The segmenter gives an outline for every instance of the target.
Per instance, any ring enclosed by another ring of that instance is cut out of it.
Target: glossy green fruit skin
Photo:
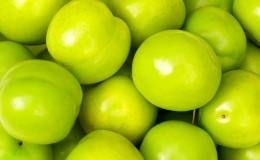
[[[48,144],[58,142],[67,136],[73,126],[78,115],[82,98],[82,92],[80,84],[74,76],[68,71],[56,63],[42,60],[27,60],[18,64],[11,68],[9,72],[3,77],[0,87],[0,115],[3,126],[8,133],[12,136],[23,141],[39,144]]]
[[[94,130],[100,129],[104,129],[113,131],[121,134],[130,140],[134,144],[139,144],[144,136],[147,132],[155,123],[157,116],[158,108],[147,101],[139,92],[134,85],[131,79],[130,79],[125,75],[116,75],[102,82],[88,91],[84,93],[81,109],[79,115],[79,119],[84,130],[88,133]]]
[[[72,151],[67,158],[67,160],[81,160],[85,159],[90,160],[125,160],[129,159],[138,160],[144,160],[143,157],[136,147],[127,139],[123,136],[117,133],[111,131],[105,130],[95,130],[85,136]]]
[[[56,143],[51,144],[53,155],[53,160],[65,160],[69,154],[75,147],[78,143],[86,134],[84,130],[82,128],[78,120],[77,120],[74,125],[72,129],[68,135],[62,140]]]
[[[240,148],[234,149],[236,148],[228,148],[220,146],[219,145],[218,152],[218,153],[220,160],[259,160],[260,158],[260,143],[257,144],[247,148]]]
[[[122,18],[128,25],[130,29],[131,33],[131,47],[137,49],[144,40],[154,34],[161,31],[171,29],[180,29],[184,22],[186,16],[186,12],[184,4],[182,0],[141,0],[143,1],[137,0],[120,0],[122,1],[114,0],[107,0],[107,4],[115,16]]]
[[[199,123],[212,137],[215,143],[225,147],[232,148],[244,148],[249,147],[256,144],[260,142],[260,135],[258,134],[260,131],[260,119],[259,114],[260,110],[259,106],[260,104],[259,100],[260,90],[260,77],[254,73],[242,70],[233,70],[235,71],[230,71],[223,74],[221,83],[219,89],[217,93],[211,101],[200,109],[199,114]]]
[[[246,0],[248,1],[240,0],[234,0],[233,7],[233,14],[238,20],[243,27],[246,32],[248,37],[257,45],[260,46],[260,32],[259,28],[260,24],[260,11],[259,13],[260,1],[258,0]]]
[[[3,160],[52,160],[52,149],[50,145],[44,145],[34,144],[26,142],[23,142],[10,136],[4,129],[1,123],[0,124],[0,159]]]
[[[260,48],[250,41],[248,41],[247,44],[246,53],[244,58],[239,67],[239,69],[246,70],[246,71],[250,71],[259,75],[260,75]]]
[[[134,83],[142,95],[150,102],[156,106],[164,109],[176,111],[186,111],[198,108],[206,104],[215,94],[219,85],[221,77],[221,67],[213,50],[208,43],[195,34],[180,30],[167,30],[155,34],[146,40],[139,48],[135,54],[132,66],[132,75]]]
[[[219,8],[211,6],[206,6],[208,7],[203,7],[198,9],[190,14],[187,18],[184,25],[183,30],[194,33],[200,36],[206,40],[212,47],[217,55],[221,64],[223,72],[236,69],[240,64],[244,57],[246,48],[247,41],[245,33],[242,27],[233,15]]]
[[[51,20],[56,13],[68,0],[22,0],[0,0],[0,32],[6,37],[11,40],[19,42],[25,44],[44,44],[46,40],[46,34],[48,26]]]
[[[131,40],[129,28],[124,21],[114,16],[106,5],[100,1],[86,0],[73,0],[66,5],[61,9],[60,9],[51,22],[47,34],[47,47],[52,57],[58,62],[67,68],[77,77],[81,84],[93,84],[105,80],[117,72],[124,63],[128,55]]]
[[[187,16],[192,12],[197,9],[202,7],[209,6],[214,6],[222,9],[231,13],[232,13],[233,1],[235,0],[183,0],[185,5],[186,9]]]
[[[181,121],[174,120],[170,120],[158,124],[151,129],[145,136],[141,145],[140,150],[145,159],[150,160],[158,160],[173,159],[179,160],[183,159],[188,160],[217,160],[217,151],[214,143],[212,139],[207,132],[200,128],[189,123]]]
[[[12,67],[18,63],[26,60],[33,59],[34,57],[30,51],[24,46],[16,42],[10,41],[0,41],[0,81],[6,72]]]

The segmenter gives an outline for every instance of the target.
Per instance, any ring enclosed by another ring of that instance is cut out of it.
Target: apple
[[[0,41],[0,81],[6,72],[13,66],[20,62],[34,58],[33,54],[23,45],[16,42],[10,41]]]
[[[130,47],[130,32],[128,27],[124,21],[114,16],[105,4],[96,0],[73,0],[60,9],[51,22],[47,32],[47,47],[52,57],[59,63],[60,63],[69,70],[77,77],[81,84],[91,84],[100,82],[110,77],[117,72],[124,63],[128,55]]]
[[[186,8],[186,11],[187,15],[188,15],[195,10],[202,7],[209,6],[214,6],[222,9],[231,13],[232,13],[233,1],[235,0],[183,0]]]
[[[144,41],[135,54],[132,66],[132,75],[135,86],[146,99],[153,104],[163,109],[175,111],[186,111],[198,108],[206,104],[216,93],[220,83],[222,71],[215,53],[209,44],[197,35],[181,30],[166,30],[153,35]]]
[[[105,130],[95,130],[86,135],[78,144],[72,151],[68,156],[66,160],[81,160],[85,159],[90,160],[123,160],[127,159],[140,160],[144,160],[141,154],[138,150],[130,141],[120,134],[111,131]]]
[[[147,101],[139,92],[134,85],[132,81],[128,76],[124,75],[116,75],[102,82],[98,85],[85,92],[83,98],[80,112],[78,117],[84,130],[88,133],[94,130],[102,129],[109,130],[116,132],[121,134],[130,140],[135,145],[139,144],[144,136],[147,132],[155,123],[157,116],[158,108]]]
[[[77,119],[74,125],[74,126],[68,135],[62,140],[56,143],[51,144],[52,148],[53,156],[53,160],[65,160],[69,154],[75,147],[78,143],[86,134],[84,130],[82,128],[78,120]]]
[[[215,145],[212,139],[208,133],[202,129],[196,126],[186,122],[182,121],[172,120],[168,120],[170,121],[165,121],[158,124],[149,130],[149,131],[145,136],[141,145],[140,150],[141,153],[144,157],[144,159],[151,160],[164,160],[168,159],[181,160],[218,160],[217,151]]]
[[[219,158],[222,160],[259,160],[260,158],[260,143],[257,144],[247,148],[226,148],[228,147],[219,146],[218,151]]]
[[[44,44],[45,42],[47,29],[49,24],[51,20],[55,14],[64,4],[68,2],[68,0],[0,0],[0,31],[4,36],[13,41],[16,41],[25,44]]]
[[[0,159],[3,160],[52,160],[52,149],[50,145],[46,145],[34,144],[26,142],[16,139],[11,136],[6,132],[0,122]]]
[[[0,86],[0,118],[3,126],[7,133],[17,139],[31,143],[42,144],[51,144],[60,141],[68,135],[74,124],[79,112],[82,99],[82,92],[80,84],[77,80],[68,70],[53,62],[42,60],[38,60],[34,59],[21,62],[12,67],[5,75],[2,79]]]
[[[200,126],[206,130],[212,137],[216,144],[220,145],[224,147],[233,148],[246,148],[255,145],[260,142],[260,121],[260,115],[259,117],[260,109],[260,103],[259,99],[260,91],[260,78],[257,74],[250,72],[242,70],[233,70],[223,74],[221,83],[219,88],[216,94],[212,100],[207,104],[199,109],[199,115],[198,119]]]
[[[239,67],[239,69],[240,69],[253,72],[259,75],[260,75],[260,48],[250,41],[248,41],[247,44],[246,53],[244,58]]]
[[[197,34],[203,38],[211,45],[218,57],[222,67],[222,71],[224,72],[232,70],[237,69],[244,57],[246,48],[247,41],[245,33],[242,27],[233,15],[219,8],[211,6],[207,6],[198,9],[193,12],[187,17],[184,25],[183,30]]]
[[[233,14],[237,19],[243,27],[246,32],[248,37],[257,45],[260,46],[260,32],[259,28],[260,24],[260,13],[259,9],[260,5],[260,1],[258,0],[246,0],[248,1],[240,0],[234,0],[233,5]]]
[[[186,12],[183,0],[152,0],[154,1],[148,0],[107,0],[105,2],[111,10],[115,16],[122,18],[128,25],[130,29],[131,33],[131,47],[136,49],[145,39],[154,34],[161,31],[171,29],[180,29],[184,22],[186,16]]]

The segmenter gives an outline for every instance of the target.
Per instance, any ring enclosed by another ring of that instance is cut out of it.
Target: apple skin
[[[157,160],[174,159],[179,160],[183,159],[188,160],[218,160],[217,151],[215,145],[212,139],[207,132],[200,128],[187,122],[174,120],[170,120],[162,122],[151,128],[144,138],[140,148],[140,151],[144,157],[144,159],[151,160]]]
[[[124,21],[114,16],[106,5],[100,1],[86,0],[73,0],[66,5],[61,9],[60,9],[51,22],[47,32],[47,47],[52,57],[58,62],[67,68],[77,77],[81,84],[93,84],[105,80],[117,72],[124,63],[128,55],[131,40],[129,28]]]
[[[188,15],[195,10],[202,7],[209,6],[214,6],[222,9],[231,13],[232,13],[233,1],[235,0],[183,0],[186,8],[186,14]]]
[[[46,39],[46,34],[48,26],[51,20],[55,14],[64,4],[68,2],[68,0],[23,0],[0,0],[0,30],[2,34],[10,40],[19,42],[25,44],[44,44]]]
[[[79,112],[82,99],[82,90],[80,85],[76,78],[67,70],[54,62],[33,59],[21,62],[11,68],[1,81],[0,90],[0,116],[3,126],[8,133],[12,136],[23,141],[39,144],[48,144],[58,142],[67,136],[74,124]]]
[[[65,160],[69,154],[83,137],[86,135],[85,131],[83,130],[78,120],[77,120],[74,125],[74,126],[68,135],[62,140],[56,143],[51,144],[52,148],[53,156],[53,160]]]
[[[127,139],[123,136],[117,133],[111,131],[105,130],[95,130],[86,135],[78,144],[72,151],[69,155],[66,160],[81,160],[85,159],[90,160],[123,160],[127,159],[140,160],[144,160],[143,157],[136,147]]]
[[[18,63],[27,60],[32,59],[34,58],[33,54],[29,51],[29,49],[24,46],[23,45],[16,42],[10,41],[0,41],[0,81],[6,72],[12,67]]]
[[[245,32],[240,24],[233,15],[219,8],[211,6],[207,6],[198,9],[193,12],[187,17],[184,25],[183,30],[197,34],[203,38],[211,45],[218,57],[222,67],[222,71],[224,72],[232,70],[237,69],[244,57],[247,43]]]
[[[94,130],[100,129],[104,129],[113,131],[121,134],[130,140],[135,145],[139,144],[144,136],[147,132],[155,123],[157,116],[158,108],[147,101],[139,92],[134,85],[131,79],[130,79],[125,75],[116,75],[102,82],[88,91],[84,93],[83,99],[80,112],[78,117],[84,130],[88,133]]]
[[[258,0],[246,0],[248,1],[240,0],[234,0],[233,5],[233,14],[237,19],[243,27],[247,35],[254,43],[260,47],[260,32],[259,28],[260,24],[260,12],[259,14],[260,1]]]
[[[246,148],[259,143],[260,139],[260,120],[259,114],[260,112],[260,104],[259,100],[260,90],[260,77],[256,74],[247,71],[241,70],[233,70],[223,74],[221,83],[218,91],[212,100],[207,104],[199,109],[199,115],[198,119],[200,126],[206,130],[212,137],[216,144],[226,147],[231,148]]]
[[[239,69],[240,69],[253,72],[259,75],[260,75],[260,48],[250,41],[248,41],[247,44],[246,53],[244,58],[239,67]]]
[[[197,35],[181,30],[167,30],[155,34],[144,41],[135,54],[132,66],[132,75],[135,86],[146,99],[154,105],[163,109],[175,111],[186,111],[198,108],[206,104],[215,94],[220,83],[222,73],[221,71],[221,67],[218,61],[215,53],[209,44]]]
[[[50,145],[46,145],[34,144],[26,142],[21,141],[16,139],[12,137],[6,132],[0,122],[0,159],[3,160],[52,160],[52,149]]]
[[[218,153],[220,160],[259,160],[260,158],[260,143],[257,144],[247,148],[240,148],[234,149],[236,148],[228,148],[220,146],[219,145],[218,152]]]
[[[152,35],[160,31],[171,29],[180,29],[184,22],[186,14],[185,6],[182,0],[141,0],[143,1],[137,0],[109,0],[105,2],[109,7],[115,16],[122,18],[128,25],[130,29],[131,33],[131,47],[137,49],[142,42],[147,38]]]

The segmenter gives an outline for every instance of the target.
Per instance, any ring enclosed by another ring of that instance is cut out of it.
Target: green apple
[[[128,27],[124,21],[114,16],[105,4],[96,0],[73,0],[66,5],[61,9],[60,9],[51,22],[47,32],[47,47],[52,57],[58,62],[62,64],[72,72],[77,77],[81,84],[90,84],[102,81],[108,78],[118,71],[127,58],[130,46],[130,32]]]
[[[140,148],[140,151],[146,160],[166,160],[170,159],[175,160],[216,160],[218,159],[217,155],[217,151],[214,143],[212,139],[207,132],[200,128],[187,122],[174,120],[170,120],[158,124],[151,129],[149,131],[144,138]]]
[[[123,136],[117,133],[111,131],[105,130],[95,130],[85,136],[72,151],[69,155],[66,160],[84,160],[82,159],[91,160],[125,160],[129,159],[136,160],[144,160],[141,154],[135,146],[127,139]]]
[[[195,10],[202,7],[209,6],[213,6],[218,7],[222,9],[231,13],[232,12],[233,2],[235,0],[183,0],[186,8],[186,11],[187,15],[188,15]]]
[[[248,1],[242,0],[234,0],[233,7],[233,14],[238,20],[241,24],[246,32],[248,36],[256,45],[260,46],[260,32],[259,28],[260,24],[260,8],[259,10],[260,5],[260,1],[258,0],[246,0]]]
[[[44,44],[45,42],[47,29],[49,24],[51,20],[55,14],[68,0],[0,0],[0,30],[3,35],[9,39],[15,41],[26,44]]]
[[[48,144],[58,142],[67,136],[74,124],[79,112],[82,99],[82,92],[80,84],[77,80],[68,70],[53,62],[42,60],[38,60],[29,60],[18,63],[9,70],[2,79],[0,86],[0,119],[7,133],[16,138],[27,142],[39,144]]]
[[[7,39],[0,31],[0,41],[7,41]]]
[[[0,41],[0,81],[6,72],[13,66],[22,61],[28,60],[34,58],[33,54],[24,46],[23,45],[16,42],[10,41]]]
[[[68,135],[62,140],[58,142],[51,145],[52,147],[53,156],[53,160],[65,160],[66,158],[69,154],[75,147],[78,143],[86,134],[84,130],[82,128],[78,120],[77,120],[74,125],[74,126]]]
[[[34,144],[18,140],[9,135],[4,129],[0,122],[0,159],[3,160],[52,160],[52,150],[50,145],[46,145]]]
[[[104,129],[113,131],[121,134],[130,140],[134,144],[140,143],[142,139],[147,132],[155,123],[157,116],[158,108],[147,101],[138,91],[134,85],[131,79],[124,75],[116,75],[102,82],[88,91],[84,93],[81,109],[79,115],[79,120],[84,130],[88,133],[94,130],[100,129]]]
[[[211,6],[207,6],[198,9],[191,13],[187,18],[184,25],[183,30],[194,33],[200,36],[206,40],[212,47],[217,55],[221,64],[223,72],[236,69],[239,66],[245,55],[246,46],[247,42],[246,36],[244,31],[240,24],[233,15],[219,8]]]
[[[184,22],[186,15],[185,7],[183,1],[184,0],[152,0],[154,1],[148,0],[108,0],[106,3],[109,7],[115,16],[122,18],[128,25],[130,29],[131,33],[131,44],[133,48],[138,48],[141,43],[147,38],[152,35],[160,31],[171,29],[180,29]]]
[[[220,146],[219,145],[218,152],[218,153],[220,160],[259,160],[260,158],[260,143],[257,144],[247,148],[228,148]]]
[[[221,72],[221,67],[215,53],[209,44],[197,35],[181,30],[167,30],[155,34],[144,41],[135,54],[132,66],[132,74],[133,80],[137,88],[146,99],[154,105],[164,109],[176,111],[186,111],[198,108],[206,104],[215,94],[220,83],[222,73]]]
[[[260,75],[260,48],[253,43],[249,41],[247,43],[246,53],[244,58],[239,67],[239,69],[240,69],[253,72],[259,75]]]
[[[259,99],[260,91],[260,77],[256,74],[247,71],[241,70],[233,70],[223,74],[221,83],[218,92],[210,102],[204,106],[200,108],[199,115],[199,123],[212,137],[215,143],[225,147],[232,148],[244,148],[249,147],[256,144],[260,142],[260,121],[260,115],[259,117],[260,109],[260,103]]]

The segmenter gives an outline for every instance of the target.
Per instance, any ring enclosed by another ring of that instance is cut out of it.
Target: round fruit
[[[143,96],[154,105],[164,109],[178,111],[184,111],[196,109],[204,105],[215,95],[221,80],[221,67],[213,50],[208,43],[198,36],[194,34],[179,30],[167,30],[155,34],[147,39],[138,49],[134,57],[132,67],[132,75],[134,83]]]

